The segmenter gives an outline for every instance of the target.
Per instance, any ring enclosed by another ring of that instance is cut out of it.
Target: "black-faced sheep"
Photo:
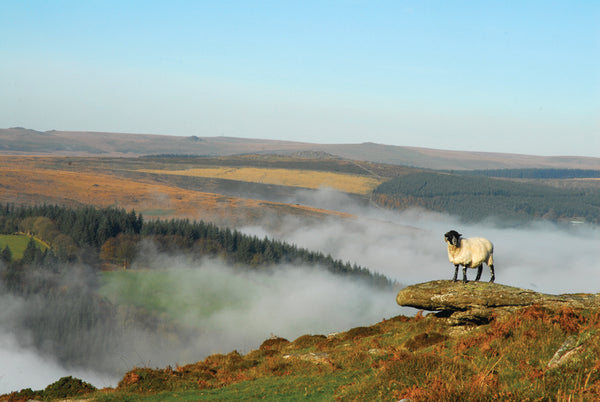
[[[467,283],[467,268],[477,268],[478,270],[475,281],[479,280],[482,273],[483,263],[487,264],[490,269],[491,275],[490,283],[495,281],[495,275],[493,261],[493,245],[489,240],[480,237],[474,238],[461,238],[461,234],[454,230],[451,230],[444,235],[447,244],[449,261],[455,265],[455,271],[453,281],[457,281],[458,268],[461,264],[463,267],[463,282]]]

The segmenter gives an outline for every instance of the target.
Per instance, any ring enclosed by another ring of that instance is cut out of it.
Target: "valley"
[[[236,395],[294,399],[303,396],[324,400],[352,398],[454,398],[467,395],[517,400],[534,396],[595,395],[599,379],[590,347],[597,325],[597,313],[589,309],[559,312],[524,310],[534,321],[526,325],[515,316],[480,327],[456,328],[430,314],[427,318],[394,304],[395,293],[405,285],[452,276],[441,236],[450,227],[490,235],[499,249],[498,281],[553,292],[595,292],[591,245],[597,237],[600,197],[597,179],[584,170],[581,177],[549,178],[543,168],[533,170],[542,178],[488,178],[481,172],[461,172],[348,159],[324,151],[304,151],[201,156],[169,154],[158,156],[0,155],[0,204],[5,208],[31,206],[34,215],[5,215],[0,224],[5,229],[0,244],[12,248],[12,261],[2,274],[10,309],[0,315],[0,322],[15,322],[35,335],[27,350],[44,347],[60,363],[109,375],[106,389],[89,393],[90,400],[226,400]],[[102,221],[103,214],[135,216],[147,226],[144,232],[108,232],[89,244],[87,230],[78,229],[77,222]],[[575,334],[586,347],[582,360],[551,370],[545,366],[567,336]],[[31,234],[48,243],[58,260],[36,254],[20,264],[23,246]],[[552,332],[539,354],[513,355],[510,348],[540,344],[541,333]],[[50,388],[46,394],[25,390],[2,396],[0,400],[52,398]],[[439,366],[434,375],[412,382],[403,369],[426,370]],[[458,367],[463,376],[454,387],[442,387],[439,381]],[[63,207],[81,218],[59,225]],[[77,385],[64,378],[52,389]],[[574,381],[564,382],[555,379],[580,372]],[[555,239],[569,247],[547,250]],[[534,381],[534,389],[526,388],[520,377]],[[2,331],[0,341],[17,342]],[[66,333],[62,321],[78,329]],[[518,336],[505,338],[508,326]],[[83,356],[78,349],[82,344],[90,352]],[[483,340],[486,350],[471,346]],[[212,232],[207,238],[198,231]]]

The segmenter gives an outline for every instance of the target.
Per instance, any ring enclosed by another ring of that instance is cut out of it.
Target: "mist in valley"
[[[126,307],[118,300],[130,289],[117,282],[103,288],[103,295],[114,307],[95,306],[112,318],[84,324],[82,331],[56,339],[57,329],[32,333],[30,322],[50,314],[48,323],[78,315],[79,303],[63,303],[58,298],[45,305],[35,298],[23,299],[13,297],[1,288],[0,335],[0,394],[26,388],[41,389],[65,375],[73,375],[100,387],[115,386],[125,372],[136,366],[161,367],[193,363],[213,353],[248,352],[273,335],[292,340],[304,334],[327,334],[367,325],[402,314],[414,314],[415,310],[397,306],[394,299],[398,289],[380,290],[349,278],[332,274],[317,266],[273,266],[248,271],[229,265],[219,259],[192,260],[185,257],[157,253],[151,243],[144,243],[141,258],[133,269],[144,270],[135,275],[134,289],[155,302],[160,312],[144,318],[139,306]],[[536,223],[518,227],[508,227],[491,219],[483,223],[465,224],[450,216],[418,210],[394,212],[358,204],[352,198],[325,188],[320,192],[299,193],[298,202],[353,213],[356,217],[349,219],[333,218],[317,222],[290,218],[274,226],[271,222],[240,228],[243,232],[261,237],[269,236],[360,265],[387,276],[402,285],[452,278],[455,267],[448,261],[443,234],[452,228],[467,237],[480,236],[489,238],[495,245],[496,282],[546,293],[599,292],[600,263],[597,257],[600,232],[596,227]],[[70,287],[88,288],[91,273],[82,266],[82,274],[69,277]],[[158,288],[151,272],[166,272]],[[489,281],[489,271],[484,267],[482,281]],[[468,270],[469,278],[474,279],[476,270]]]
[[[160,313],[146,314],[140,307],[120,305],[119,298],[130,296],[132,283],[113,282],[102,288],[103,296],[116,305],[105,312],[102,307],[85,305],[49,296],[43,299],[36,297],[15,299],[3,293],[2,304],[4,308],[0,313],[0,361],[4,362],[0,370],[0,394],[25,388],[42,389],[62,376],[73,375],[98,387],[115,386],[125,372],[135,367],[164,367],[194,363],[213,353],[228,353],[234,350],[245,353],[258,348],[263,341],[275,335],[291,340],[305,334],[327,334],[374,323],[401,313],[402,309],[395,305],[395,289],[375,289],[359,281],[330,273],[322,267],[281,265],[250,271],[231,266],[218,259],[194,261],[182,256],[173,256],[157,253],[147,243],[143,251],[146,258],[137,266],[132,266],[135,291],[152,299]],[[105,318],[88,323],[84,317],[89,309]],[[155,273],[163,274],[158,290]],[[67,286],[71,288],[81,285],[74,281]]]
[[[263,225],[244,227],[246,233],[262,236],[273,236],[309,249],[321,251],[334,257],[355,262],[405,285],[441,279],[451,279],[454,273],[454,267],[448,260],[443,234],[452,229],[456,230],[465,237],[485,237],[493,242],[496,282],[511,286],[529,288],[539,292],[555,294],[584,292],[591,293],[600,292],[600,262],[599,258],[600,227],[582,224],[568,225],[542,221],[513,225],[492,216],[483,222],[466,223],[455,217],[420,209],[412,209],[401,212],[381,209],[375,206],[365,207],[354,202],[345,195],[330,189],[324,189],[317,193],[302,193],[302,197],[315,206],[346,211],[355,215],[354,219],[332,219],[308,224],[292,217],[277,227]],[[485,266],[481,280],[489,280],[489,270]],[[477,270],[468,270],[468,278],[474,279]]]

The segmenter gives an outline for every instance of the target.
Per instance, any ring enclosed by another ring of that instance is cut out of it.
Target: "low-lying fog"
[[[315,225],[307,226],[292,218],[275,229],[258,226],[243,228],[245,233],[279,238],[312,250],[319,250],[336,258],[352,261],[381,273],[406,285],[430,280],[451,279],[454,273],[454,266],[447,259],[447,248],[442,235],[454,228],[465,237],[486,237],[494,243],[494,258],[497,283],[527,288],[546,293],[600,292],[600,228],[587,225],[559,225],[547,222],[539,222],[507,228],[505,223],[491,218],[485,222],[474,224],[465,224],[451,216],[418,210],[395,212],[374,208],[362,208],[350,203],[349,199],[330,190],[323,190],[311,198],[311,204],[338,208],[357,215],[354,220],[340,220],[332,219]],[[485,266],[481,280],[489,280],[489,270]],[[469,278],[474,279],[477,270],[468,270]]]
[[[86,365],[67,367],[58,363],[50,348],[34,349],[29,334],[19,329],[18,320],[32,304],[12,297],[0,290],[0,386],[0,394],[26,388],[41,389],[65,375],[79,377],[99,387],[114,386],[126,371],[135,366],[161,367],[195,362],[212,353],[245,352],[258,347],[262,341],[275,334],[291,340],[303,334],[327,334],[374,323],[401,314],[413,314],[414,310],[401,308],[395,304],[395,291],[379,291],[352,280],[327,273],[314,267],[275,267],[271,270],[241,272],[218,261],[191,262],[182,257],[174,258],[156,254],[150,249],[144,249],[154,268],[173,270],[158,297],[171,297],[174,305],[179,306],[185,326],[200,329],[192,336],[186,335],[184,344],[162,339],[145,328],[129,328],[121,334],[123,347],[108,351]],[[453,228],[467,237],[482,236],[489,238],[495,245],[496,282],[548,293],[600,292],[600,232],[598,228],[585,226],[563,227],[543,222],[510,229],[490,222],[469,225],[460,223],[452,217],[415,210],[399,213],[355,206],[348,198],[328,190],[310,196],[300,193],[302,203],[345,210],[357,214],[356,218],[348,220],[334,219],[311,224],[292,219],[274,229],[269,224],[242,228],[245,233],[282,239],[311,250],[318,250],[344,261],[349,261],[383,274],[405,285],[439,279],[451,279],[455,270],[447,258],[443,234]],[[213,311],[187,303],[198,299],[199,293],[217,301]],[[139,289],[145,289],[144,275],[138,275]],[[489,281],[489,271],[485,267],[482,280]],[[475,270],[469,270],[469,278],[474,279]]]

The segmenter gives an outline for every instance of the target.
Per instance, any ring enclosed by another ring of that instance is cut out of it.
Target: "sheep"
[[[477,268],[478,270],[475,281],[479,280],[482,273],[483,263],[487,264],[491,273],[491,277],[490,282],[493,283],[495,279],[494,265],[493,260],[493,245],[489,240],[480,237],[472,238],[461,238],[461,234],[454,230],[451,230],[444,235],[447,244],[449,261],[455,265],[455,271],[453,281],[457,281],[457,277],[459,266],[463,264],[463,282],[467,283],[467,268]]]

